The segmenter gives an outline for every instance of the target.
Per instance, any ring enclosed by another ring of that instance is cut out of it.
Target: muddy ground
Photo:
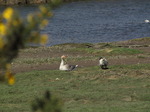
[[[124,65],[135,64],[150,63],[150,38],[142,39],[123,41],[121,42],[113,42],[113,44],[119,47],[123,47],[135,49],[138,49],[144,52],[145,53],[130,55],[118,55],[113,57],[105,55],[105,56],[109,62],[109,67],[111,67],[113,65]],[[30,52],[30,50],[25,52],[23,51],[20,52],[18,57],[17,58],[17,59],[28,58],[49,58],[58,58],[62,55],[67,55],[71,57],[80,57],[78,56],[86,57],[90,57],[93,55],[89,53],[83,54],[85,53],[71,52],[61,52],[61,50],[57,51],[58,50],[50,50],[45,48],[44,50],[37,50],[40,48],[31,48],[36,50],[34,51],[36,52]],[[37,70],[58,70],[60,62],[61,61],[55,61],[57,62],[50,63],[46,63],[34,64],[30,63],[30,64],[19,63],[19,64],[14,62],[12,65],[12,69],[14,73],[27,72]],[[79,61],[71,61],[71,60],[67,63],[72,64],[78,64],[80,68],[81,67],[87,67],[94,66],[98,65],[98,58],[94,60],[84,60],[84,57],[83,59]],[[138,58],[140,57],[145,57],[143,58]],[[64,47],[63,45],[62,47]]]

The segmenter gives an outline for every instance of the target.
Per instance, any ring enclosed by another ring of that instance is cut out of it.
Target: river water
[[[66,3],[64,4],[60,7],[53,10],[54,14],[54,16],[49,20],[50,22],[48,26],[43,30],[42,29],[42,33],[45,33],[49,35],[49,39],[48,46],[65,43],[93,43],[106,42],[119,41],[132,39],[137,38],[146,37],[150,37],[150,23],[145,23],[144,20],[146,19],[150,19],[150,0],[105,0],[103,1],[97,1],[81,2],[83,1],[78,2]],[[18,6],[17,8],[20,12],[22,16],[24,16],[30,12],[33,12],[37,10],[37,6]]]

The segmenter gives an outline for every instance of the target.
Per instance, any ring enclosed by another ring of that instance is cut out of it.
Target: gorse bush
[[[46,34],[40,34],[40,30],[45,27],[48,23],[48,22],[47,18],[52,16],[51,8],[52,6],[56,6],[58,5],[60,0],[52,0],[51,5],[47,6],[48,7],[42,6],[39,7],[39,12],[31,14],[28,14],[27,18],[24,19],[20,17],[17,11],[10,7],[5,10],[0,15],[0,81],[8,81],[9,84],[13,84],[15,82],[13,74],[11,72],[11,64],[12,60],[18,55],[19,48],[20,49],[26,48],[29,44],[33,43],[40,44],[44,45],[47,41],[48,37]]]
[[[11,8],[7,8],[1,15],[0,32],[0,70],[3,71],[0,75],[1,77],[0,79],[3,80],[8,79],[9,84],[13,84],[14,83],[13,79],[14,79],[10,71],[10,64],[14,58],[18,55],[18,50],[24,48],[30,43],[36,43],[45,44],[48,38],[47,35],[43,34],[42,36],[40,33],[40,29],[44,27],[48,24],[48,20],[44,18],[52,16],[52,13],[50,13],[48,8],[41,6],[40,7],[40,12],[33,14],[29,14],[26,19],[23,20],[15,10]],[[4,75],[5,73],[5,77]]]

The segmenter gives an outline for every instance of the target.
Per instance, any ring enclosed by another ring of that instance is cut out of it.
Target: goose
[[[108,67],[108,62],[105,58],[101,57],[99,59],[99,66],[103,69],[108,69],[108,68],[107,65]]]
[[[77,65],[70,65],[66,63],[65,58],[67,58],[67,56],[63,55],[61,57],[61,61],[60,65],[59,70],[67,71],[71,71],[75,69],[75,68],[79,66]]]

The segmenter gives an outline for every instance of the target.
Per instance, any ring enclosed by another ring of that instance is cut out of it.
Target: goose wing
[[[104,57],[103,61],[105,66],[109,65],[108,64],[108,62]]]
[[[71,71],[75,69],[75,68],[79,66],[77,65],[69,65],[69,70]]]

